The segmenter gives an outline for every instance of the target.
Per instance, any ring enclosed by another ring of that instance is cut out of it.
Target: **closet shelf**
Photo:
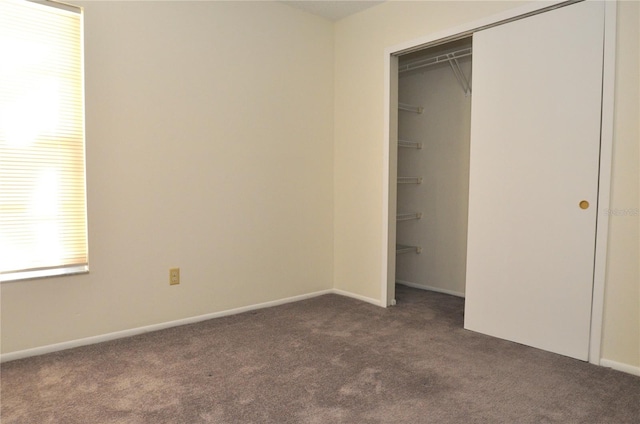
[[[400,184],[422,184],[423,177],[397,177],[397,183]]]
[[[399,139],[398,142],[398,147],[421,149],[422,149],[423,145],[422,143]]]
[[[420,212],[416,212],[412,213],[400,213],[396,215],[396,221],[397,221],[417,220],[422,218],[422,213]]]
[[[447,53],[411,61],[399,66],[399,73],[402,73],[426,67],[440,63],[450,62],[450,61],[473,55],[472,54],[472,47],[466,48]]]
[[[398,109],[402,111],[413,112],[413,113],[422,114],[424,110],[424,108],[420,106],[413,105],[404,103],[398,103]]]
[[[461,85],[467,97],[471,94],[471,86],[469,81],[462,71],[458,61],[458,59],[473,55],[472,54],[472,48],[466,48],[452,52],[413,61],[399,66],[399,74],[419,69],[440,63],[448,62],[456,78]]]
[[[404,245],[400,244],[396,244],[396,254],[401,254],[414,252],[419,255],[422,251],[422,247],[418,246]]]

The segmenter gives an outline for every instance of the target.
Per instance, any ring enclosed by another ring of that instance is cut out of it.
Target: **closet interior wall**
[[[396,241],[401,247],[397,250],[396,265],[396,283],[463,296],[465,291],[469,176],[469,152],[471,109],[471,95],[465,91],[448,62],[440,63],[414,70],[403,72],[403,65],[424,58],[429,58],[443,50],[460,49],[460,41],[453,46],[441,46],[399,57],[400,70],[398,84],[398,96],[400,105],[406,104],[422,108],[421,113],[400,109],[398,113],[398,158],[397,225]],[[459,68],[470,82],[471,78],[471,55],[458,60]],[[471,47],[471,40],[463,41],[463,47]],[[404,177],[416,177],[422,180],[408,180]],[[402,249],[402,246],[414,246],[414,249]]]

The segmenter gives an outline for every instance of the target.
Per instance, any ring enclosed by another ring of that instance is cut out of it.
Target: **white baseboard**
[[[640,367],[626,364],[602,358],[600,361],[600,366],[611,368],[615,370],[619,371],[638,376],[640,376]]]
[[[382,306],[382,301],[339,289],[328,289],[315,292],[257,304],[232,309],[188,318],[115,332],[34,348],[12,352],[0,355],[0,362],[6,362],[74,348],[142,334],[178,326],[195,323],[207,320],[251,311],[295,302],[316,297],[327,294],[336,294],[369,303],[378,306]],[[640,367],[633,366],[602,358],[599,365],[630,374],[640,376]],[[444,293],[460,297],[465,297],[460,293],[421,285],[400,280],[395,282],[410,287]]]
[[[430,286],[422,285],[415,283],[403,280],[396,279],[395,283],[402,285],[418,289],[432,291],[464,298],[466,294],[458,292]]]
[[[251,305],[218,312],[197,316],[115,332],[38,347],[19,351],[11,352],[0,355],[0,362],[5,362],[69,349],[142,334],[178,326],[195,323],[207,320],[241,313],[285,304],[299,301],[323,295],[334,293],[362,300],[367,301],[367,298],[361,298],[356,295],[339,290],[332,289],[328,289],[307,294]]]
[[[382,306],[382,304],[380,300],[379,299],[375,299],[360,295],[350,292],[338,289],[332,289],[331,291],[332,293],[352,298],[372,304],[378,306]]]

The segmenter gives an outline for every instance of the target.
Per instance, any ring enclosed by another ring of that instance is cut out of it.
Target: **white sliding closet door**
[[[603,50],[604,2],[582,2],[478,32],[473,37],[473,94],[472,105],[469,214],[465,328],[583,360],[588,359],[597,205]]]

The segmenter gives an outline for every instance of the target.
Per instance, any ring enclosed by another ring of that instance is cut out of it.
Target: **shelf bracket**
[[[397,183],[400,184],[422,184],[423,178],[421,177],[397,177]]]
[[[396,215],[396,221],[400,221],[417,220],[422,218],[422,213],[420,212],[416,212],[414,213],[400,213]]]
[[[422,149],[423,145],[422,143],[399,139],[398,142],[398,147],[413,148],[418,149]]]
[[[420,106],[417,106],[404,103],[398,103],[398,109],[404,111],[411,112],[419,114],[423,114],[424,108]]]
[[[452,54],[447,54],[448,60],[454,74],[456,78],[461,85],[465,93],[465,97],[471,96],[471,89],[470,84],[463,72],[456,57]]]
[[[396,244],[396,254],[402,254],[407,253],[414,252],[419,255],[422,251],[422,247],[418,246],[412,246],[408,245]]]

